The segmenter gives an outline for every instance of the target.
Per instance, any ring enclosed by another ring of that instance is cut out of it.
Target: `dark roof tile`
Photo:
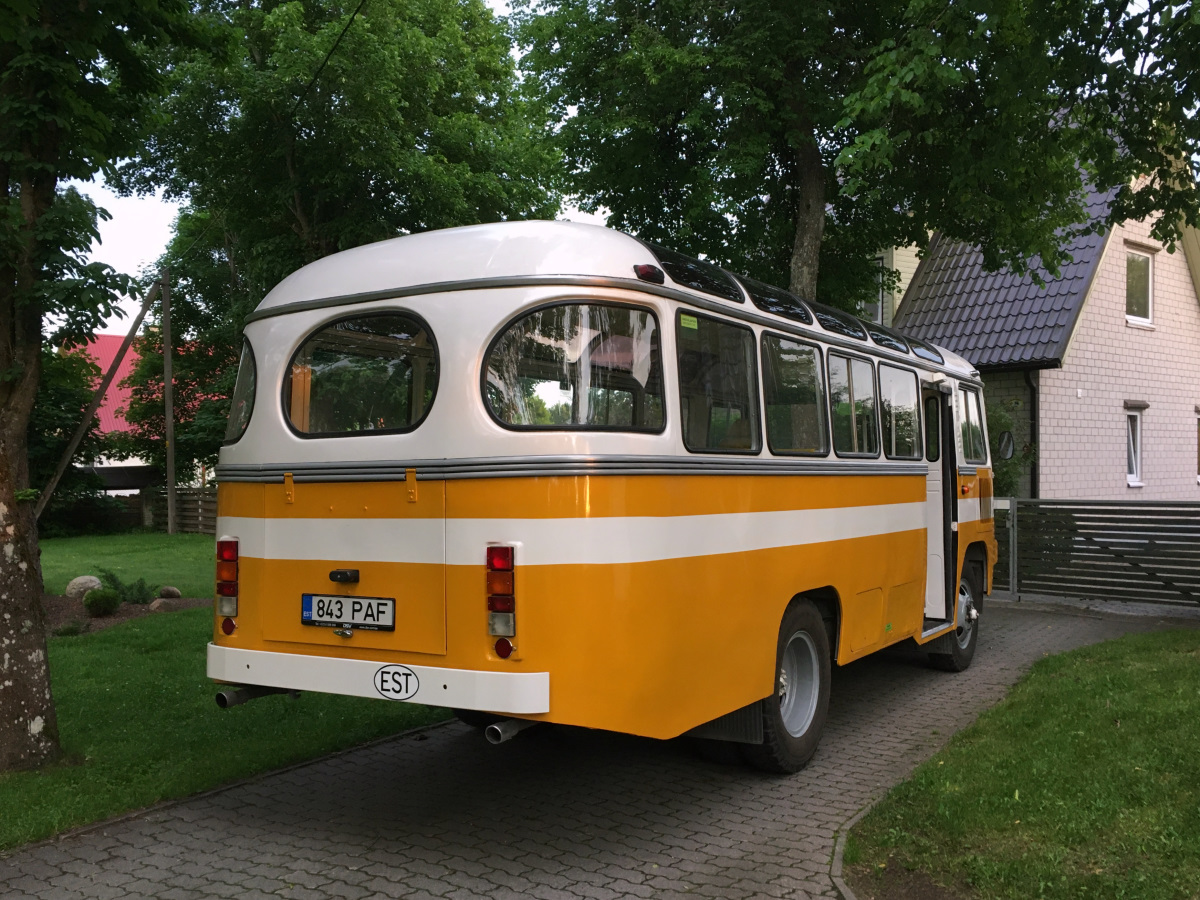
[[[1023,363],[1032,366],[1058,365],[1102,254],[1106,235],[1088,235],[1077,239],[1067,248],[1072,260],[1063,264],[1059,278],[1052,278],[1034,262],[1046,284],[1038,286],[1031,275],[1019,276],[1008,270],[988,274],[982,267],[982,254],[977,248],[949,241],[936,233],[896,312],[894,325],[901,332],[948,348],[982,369]],[[1112,195],[1091,194],[1087,206],[1093,220],[1106,216]]]

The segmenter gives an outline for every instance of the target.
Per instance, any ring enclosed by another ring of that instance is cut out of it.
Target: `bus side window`
[[[876,397],[872,365],[870,361],[829,353],[829,375],[834,449],[840,455],[855,455],[877,457],[879,453],[878,429],[875,415]]]
[[[764,335],[762,345],[764,390],[766,406],[765,416],[768,444],[773,454],[788,454],[827,455],[828,441],[825,410],[825,394],[821,366],[821,355],[817,347],[774,335]]]
[[[925,426],[926,460],[930,462],[937,462],[940,457],[940,401],[937,395],[925,396],[924,404],[925,410]]]
[[[878,371],[881,400],[881,415],[885,456],[891,459],[921,459],[917,377],[915,372],[880,363]]]
[[[740,452],[757,453],[761,451],[754,335],[748,328],[682,311],[678,315],[676,332],[681,399],[682,429],[685,447],[691,452]]]
[[[962,431],[963,448],[965,460],[970,463],[983,464],[987,462],[987,451],[983,428],[979,395],[975,389],[961,388],[961,394],[963,402]]]

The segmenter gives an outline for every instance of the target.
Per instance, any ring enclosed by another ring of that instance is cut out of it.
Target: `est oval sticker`
[[[419,681],[415,672],[403,665],[386,665],[377,670],[374,677],[374,684],[378,693],[386,699],[400,701],[407,700],[415,695],[419,687]]]

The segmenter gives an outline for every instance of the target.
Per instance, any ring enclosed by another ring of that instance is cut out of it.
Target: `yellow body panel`
[[[519,553],[516,568],[516,652],[507,661],[496,657],[488,630],[483,544],[478,548],[479,565],[446,565],[323,559],[281,560],[241,558],[238,629],[228,638],[215,627],[216,644],[246,649],[480,670],[550,673],[550,713],[533,718],[667,738],[769,695],[773,689],[777,628],[787,604],[797,593],[832,588],[841,604],[835,659],[843,664],[922,631],[927,535],[923,528],[785,547],[626,563],[522,565]],[[404,482],[296,483],[290,504],[282,484],[225,483],[219,489],[219,515],[255,519],[426,519],[432,529],[454,521],[662,516],[662,529],[672,529],[672,517],[855,507],[867,518],[873,505],[925,503],[925,478],[919,475],[657,476],[601,475],[422,481],[414,504]],[[357,631],[348,639],[300,622],[299,598],[302,593],[397,598],[396,632]],[[959,556],[976,539],[988,542],[989,564],[996,556],[990,521],[962,525]],[[328,572],[342,566],[360,569],[359,584],[334,584]],[[969,492],[990,491],[990,476],[982,469],[980,475],[959,479]],[[313,556],[319,556],[320,534],[313,534]]]

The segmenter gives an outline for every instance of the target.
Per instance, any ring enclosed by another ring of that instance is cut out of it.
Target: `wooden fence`
[[[1200,604],[1200,504],[1180,502],[1118,501],[996,500],[996,531],[1000,550],[994,576],[994,592],[1052,595],[1084,599],[1118,599],[1180,604]]]
[[[176,531],[184,533],[216,534],[216,488],[180,488],[176,490]],[[158,531],[167,531],[166,495],[164,491],[157,491],[149,496],[146,524]]]

